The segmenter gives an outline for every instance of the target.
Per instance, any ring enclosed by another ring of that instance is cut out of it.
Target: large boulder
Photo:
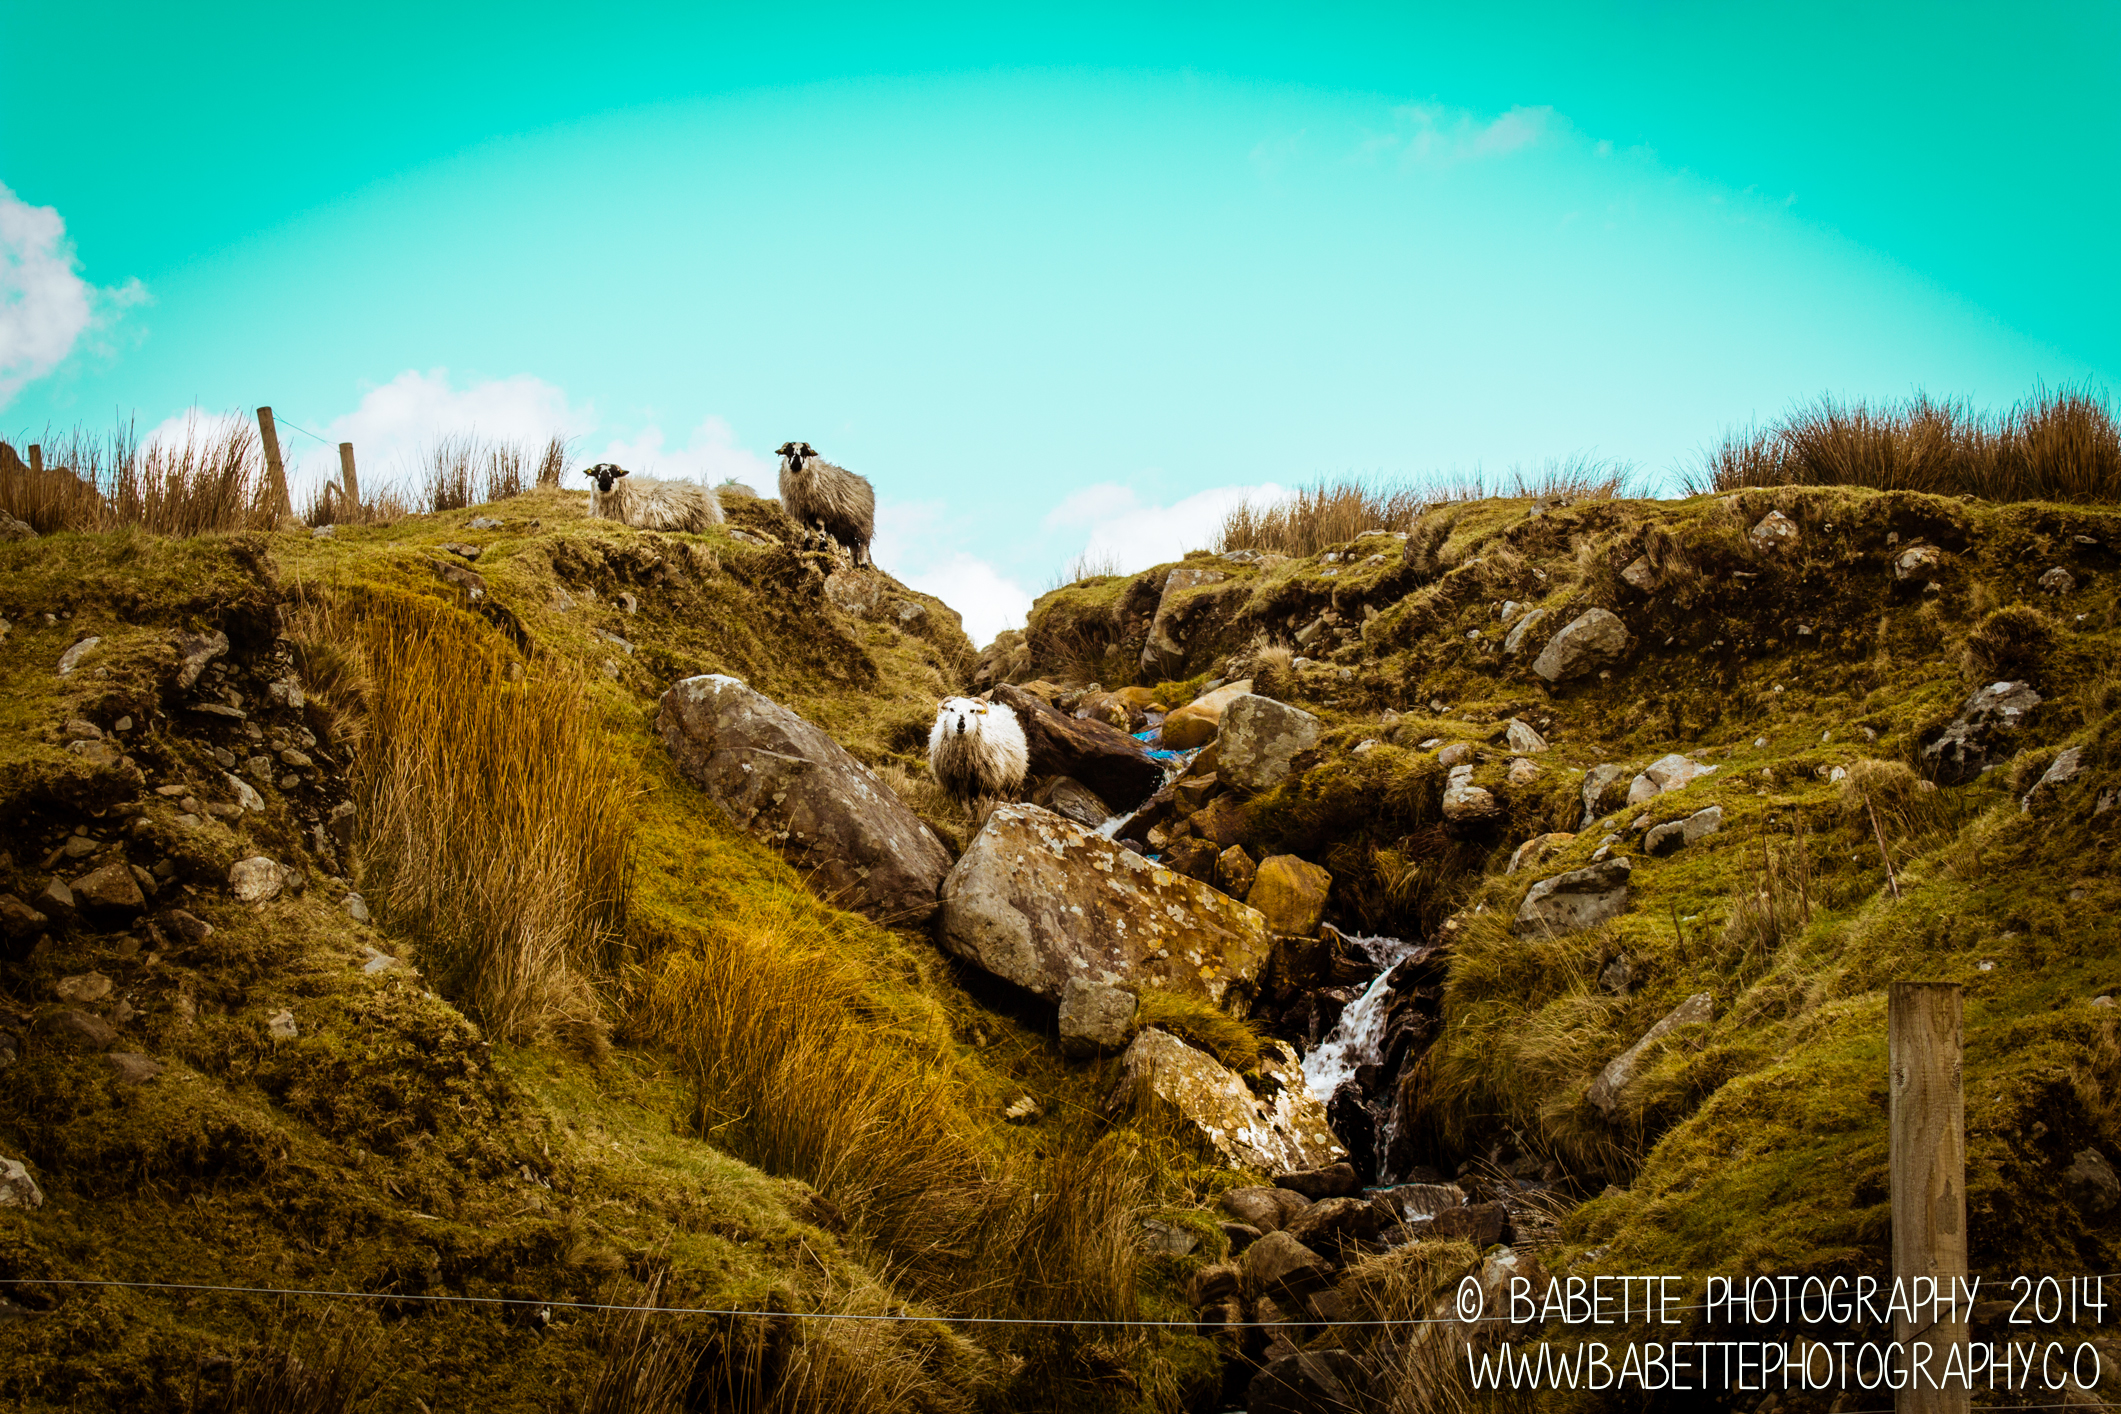
[[[1680,753],[1671,753],[1653,762],[1631,782],[1627,800],[1630,805],[1640,804],[1661,794],[1683,789],[1695,780],[1714,772],[1718,767],[1698,762]]]
[[[1164,784],[1164,771],[1141,744],[1125,732],[1104,722],[1073,718],[1038,695],[1012,684],[997,683],[991,691],[992,700],[1013,708],[1026,734],[1030,776],[1066,775],[1080,782],[1117,812],[1135,810]]]
[[[1183,610],[1185,591],[1225,581],[1230,577],[1226,572],[1190,563],[1175,567],[1167,573],[1140,659],[1141,672],[1151,678],[1169,677],[1182,671],[1185,657],[1182,626],[1179,621]]]
[[[1159,1028],[1144,1029],[1121,1057],[1121,1075],[1108,1100],[1109,1112],[1123,1112],[1133,1105],[1161,1109],[1232,1164],[1272,1173],[1318,1168],[1341,1160],[1345,1152],[1332,1135],[1323,1106],[1308,1091],[1299,1063],[1286,1042],[1270,1041],[1264,1045],[1259,1071],[1266,1099],[1254,1093],[1245,1078]]]
[[[1527,893],[1513,921],[1512,931],[1519,936],[1541,936],[1578,930],[1615,917],[1627,907],[1631,865],[1623,856],[1539,881]]]
[[[951,863],[943,843],[881,781],[819,728],[735,678],[707,674],[678,681],[663,695],[655,725],[681,773],[708,794],[737,825],[780,849],[826,899],[886,923],[918,923],[935,914],[938,888]]]
[[[1628,635],[1625,625],[1616,615],[1602,608],[1592,608],[1554,634],[1532,664],[1533,670],[1549,682],[1563,682],[1610,666],[1620,660],[1626,650]]]
[[[2009,754],[2006,737],[2020,728],[2044,699],[2027,682],[1995,682],[1976,691],[1944,731],[1924,748],[1923,759],[1931,777],[1942,786],[1958,785],[1975,779],[1983,769]]]
[[[1221,687],[1170,713],[1162,724],[1159,740],[1163,747],[1173,750],[1187,750],[1204,745],[1216,737],[1223,712],[1232,701],[1252,693],[1252,679],[1247,678]]]
[[[1719,806],[1710,806],[1683,819],[1659,825],[1649,829],[1644,838],[1644,850],[1655,857],[1668,854],[1720,831],[1723,821],[1723,809]]]
[[[1270,956],[1271,936],[1259,913],[1208,886],[1171,871],[1049,811],[1023,803],[999,806],[941,885],[942,946],[996,975],[1051,1001],[1060,1002],[1068,980],[1188,993],[1228,1006],[1245,997]]]
[[[1331,875],[1326,869],[1292,855],[1275,855],[1263,860],[1257,867],[1255,880],[1246,898],[1247,904],[1260,913],[1271,933],[1307,936],[1319,930],[1331,885]]]
[[[1240,790],[1259,792],[1280,784],[1290,773],[1295,755],[1318,744],[1323,729],[1318,717],[1270,698],[1249,694],[1236,698],[1223,709],[1218,738],[1218,776]]]

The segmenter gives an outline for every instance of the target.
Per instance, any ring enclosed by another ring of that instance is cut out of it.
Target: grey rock
[[[1713,994],[1702,992],[1689,997],[1656,1023],[1631,1047],[1608,1064],[1586,1092],[1586,1099],[1610,1120],[1616,1113],[1626,1090],[1635,1078],[1645,1054],[1672,1032],[1682,1027],[1709,1023],[1713,1014]]]
[[[183,909],[172,909],[167,917],[169,925],[185,943],[195,944],[201,942],[215,931],[212,925]]]
[[[351,919],[358,923],[368,923],[372,921],[370,912],[362,896],[357,893],[348,893],[343,902],[343,907]]]
[[[66,650],[58,660],[57,669],[58,676],[63,677],[69,676],[82,661],[100,645],[101,637],[92,636],[81,639]]]
[[[81,718],[68,719],[63,729],[63,734],[71,740],[97,741],[104,738],[104,732],[93,723]]]
[[[1599,981],[1601,988],[1614,995],[1625,996],[1631,990],[1633,979],[1632,961],[1624,954],[1617,957],[1601,971]]]
[[[79,907],[106,914],[137,913],[146,907],[146,899],[132,871],[124,863],[110,863],[72,882],[71,890]]]
[[[1472,783],[1473,765],[1465,764],[1452,767],[1448,773],[1442,800],[1442,812],[1448,821],[1461,824],[1475,824],[1500,815],[1500,807],[1491,792]]]
[[[1267,964],[1272,942],[1259,912],[1196,880],[1180,875],[1045,809],[1022,803],[998,807],[942,883],[940,941],[945,949],[1056,1004],[1070,978],[1098,985],[1186,992],[1219,1004],[1234,985],[1243,996]]]
[[[1140,666],[1150,680],[1176,672],[1184,665],[1184,646],[1177,627],[1184,591],[1225,581],[1229,576],[1224,572],[1184,563],[1172,569],[1166,576],[1141,656]]]
[[[50,919],[44,914],[37,911],[12,894],[0,894],[0,934],[10,939],[18,939],[32,935],[47,925]]]
[[[1654,856],[1668,854],[1720,830],[1723,820],[1723,812],[1721,806],[1712,806],[1680,820],[1652,827],[1644,837],[1643,846],[1646,852]]]
[[[1200,1243],[1198,1235],[1181,1226],[1157,1218],[1144,1218],[1139,1221],[1145,1245],[1150,1251],[1173,1256],[1184,1256],[1192,1252]]]
[[[1025,1094],[1004,1108],[1002,1114],[1004,1121],[1013,1124],[1030,1124],[1040,1118],[1042,1112],[1033,1098]]]
[[[299,1036],[299,1027],[291,1011],[283,1008],[266,1019],[266,1031],[273,1040],[293,1040]]]
[[[1756,552],[1763,555],[1779,555],[1795,549],[1801,540],[1800,528],[1780,511],[1770,511],[1764,518],[1754,525],[1748,533],[1749,541]]]
[[[287,873],[278,863],[264,856],[253,856],[239,861],[230,868],[228,882],[238,901],[253,904],[267,902],[279,895],[286,881]]]
[[[2044,699],[2027,683],[2021,681],[1992,683],[1974,692],[1956,718],[1921,753],[1929,775],[1940,785],[1953,786],[1973,780],[1983,769],[2008,754],[2004,738],[2022,727]]]
[[[1571,621],[1551,638],[1532,664],[1533,671],[1550,682],[1564,682],[1610,666],[1619,661],[1625,652],[1628,640],[1626,625],[1614,614],[1602,608],[1593,608]]]
[[[2080,1211],[2092,1215],[2102,1215],[2112,1211],[2121,1201],[2121,1179],[2103,1154],[2097,1148],[2087,1148],[2076,1153],[2062,1176],[2065,1191]]]
[[[1654,762],[1632,781],[1627,797],[1627,805],[1638,805],[1659,795],[1682,789],[1701,777],[1714,772],[1717,767],[1699,762],[1679,753],[1671,753]]]
[[[1912,546],[1900,552],[1894,559],[1894,575],[1896,580],[1903,581],[1932,573],[1942,565],[1945,553],[1936,546],[1924,544]]]
[[[1106,1104],[1108,1114],[1122,1114],[1139,1109],[1161,1110],[1168,1118],[1235,1164],[1271,1173],[1320,1166],[1342,1158],[1345,1152],[1331,1134],[1323,1106],[1309,1093],[1294,1053],[1285,1042],[1267,1042],[1259,1069],[1271,1086],[1271,1098],[1260,1098],[1236,1072],[1158,1028],[1143,1029],[1120,1059],[1120,1076]]]
[[[1548,744],[1541,734],[1518,718],[1511,718],[1506,725],[1506,742],[1509,750],[1522,754],[1534,754],[1548,751]]]
[[[1249,1185],[1226,1190],[1220,1200],[1225,1211],[1240,1222],[1265,1232],[1278,1230],[1310,1203],[1309,1199],[1294,1191],[1266,1185]]]
[[[1074,975],[1064,982],[1059,1002],[1058,1027],[1062,1053],[1081,1056],[1104,1050],[1119,1050],[1127,1044],[1128,1033],[1138,1007],[1137,995],[1123,987],[1099,984]]]
[[[1241,790],[1257,792],[1270,789],[1289,777],[1295,755],[1316,745],[1322,734],[1322,723],[1310,713],[1263,696],[1248,694],[1233,699],[1222,711],[1217,741],[1217,775],[1225,782]]]
[[[261,812],[265,809],[265,802],[262,796],[249,784],[233,774],[225,774],[224,778],[236,798],[238,804],[244,811]]]
[[[1595,766],[1586,773],[1582,788],[1585,817],[1581,828],[1588,828],[1601,812],[1603,799],[1608,791],[1627,775],[1627,767],[1617,764],[1608,763]]]
[[[1602,922],[1620,914],[1627,907],[1631,866],[1626,858],[1616,858],[1536,882],[1528,891],[1514,919],[1511,930],[1519,936],[1539,936],[1569,932]]]
[[[826,899],[886,923],[918,923],[935,914],[938,886],[950,868],[949,854],[939,839],[886,785],[816,726],[732,677],[709,675],[683,679],[664,693],[655,724],[682,775],[701,789],[740,827],[780,849]]]
[[[62,1044],[100,1050],[116,1040],[116,1030],[101,1018],[84,1011],[69,1009],[41,1017],[38,1022],[39,1029]]]
[[[0,1156],[0,1207],[13,1207],[31,1209],[42,1207],[44,1195],[25,1165],[19,1160]]]
[[[227,636],[218,629],[202,634],[180,635],[174,642],[181,661],[176,683],[178,690],[187,690],[194,686],[203,672],[214,660],[227,654],[230,646]]]
[[[1646,594],[1654,591],[1661,581],[1661,577],[1646,557],[1638,557],[1620,571],[1621,578],[1631,586]]]
[[[2030,813],[2054,792],[2079,777],[2083,772],[2081,747],[2069,747],[2059,752],[2046,770],[2021,800],[2021,813]]]
[[[70,913],[76,909],[76,902],[70,889],[64,881],[54,877],[49,880],[46,886],[32,902],[49,912]]]
[[[54,995],[63,1001],[84,1004],[99,1002],[109,997],[113,990],[112,980],[106,975],[94,971],[65,977],[53,986]]]
[[[2061,595],[2071,593],[2075,587],[2075,577],[2065,568],[2057,566],[2048,570],[2039,577],[2037,584],[2039,588],[2051,594]]]
[[[1546,609],[1534,609],[1517,620],[1511,627],[1504,640],[1503,649],[1505,657],[1516,657],[1524,650],[1528,643],[1539,631],[1539,627],[1548,617]]]
[[[1092,830],[1102,825],[1113,813],[1104,800],[1086,786],[1070,777],[1060,775],[1038,793],[1034,802]]]
[[[143,1054],[112,1052],[104,1056],[105,1062],[121,1082],[131,1084],[145,1084],[163,1073],[165,1068],[162,1064]]]
[[[1459,741],[1444,746],[1437,754],[1437,763],[1448,770],[1467,765],[1473,761],[1475,748],[1471,742]]]

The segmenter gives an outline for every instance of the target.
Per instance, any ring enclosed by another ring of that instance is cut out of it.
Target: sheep
[[[942,701],[929,738],[929,763],[932,776],[947,792],[968,805],[980,797],[1009,797],[1022,788],[1028,769],[1028,749],[1024,731],[1014,711],[1005,705],[961,696]]]
[[[799,525],[818,528],[828,537],[851,550],[856,566],[869,566],[875,519],[875,492],[868,480],[823,459],[807,442],[790,442],[780,446],[779,494],[784,511]]]
[[[699,531],[724,523],[724,514],[714,491],[691,481],[667,481],[646,477],[625,481],[630,472],[614,464],[601,462],[583,471],[591,481],[589,517],[609,519],[641,529]]]

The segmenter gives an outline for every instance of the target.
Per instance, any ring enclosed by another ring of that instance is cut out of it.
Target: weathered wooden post
[[[28,448],[30,470],[34,473],[41,473],[43,469],[42,449],[40,444],[30,444]]]
[[[269,406],[261,406],[256,411],[266,460],[268,477],[267,492],[268,508],[276,524],[291,516],[292,512],[282,456],[272,411]]]
[[[1934,1279],[1938,1293],[1956,1296],[1967,1273],[1962,1065],[1963,1033],[1961,988],[1954,983],[1892,983],[1888,1013],[1893,1261],[1895,1279],[1910,1284],[1920,1276]],[[1933,1353],[1927,1365],[1933,1377],[1943,1365],[1946,1348],[1965,1345],[1969,1337],[1967,1313],[1954,1305],[1952,1320],[1898,1318],[1895,1334],[1905,1358],[1913,1341],[1927,1342]],[[1970,1389],[1906,1388],[1897,1393],[1898,1414],[1963,1414],[1971,1408]]]
[[[360,502],[353,444],[349,442],[343,442],[338,445],[342,474],[342,490],[350,513],[358,514]]]

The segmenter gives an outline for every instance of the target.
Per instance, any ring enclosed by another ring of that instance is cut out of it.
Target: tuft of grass
[[[439,604],[398,600],[322,617],[320,639],[356,649],[366,667],[368,744],[357,781],[359,849],[391,924],[419,939],[424,960],[442,986],[500,1036],[511,1039],[567,1030],[596,1034],[602,1025],[592,983],[610,967],[624,926],[638,785],[597,728],[583,685],[551,663],[521,682],[507,681],[507,660],[481,621]],[[327,650],[313,646],[304,656],[319,661]]]
[[[208,1400],[203,1406],[223,1414],[344,1414],[361,1406],[363,1392],[374,1384],[381,1343],[376,1332],[335,1316],[328,1307],[307,1332],[282,1324],[271,1331],[264,1345],[238,1363],[229,1387],[218,1400]]]
[[[555,435],[534,455],[520,443],[504,440],[487,441],[471,433],[454,433],[441,436],[426,452],[418,509],[430,512],[456,510],[520,496],[535,486],[558,486],[569,463],[567,442]]]
[[[1136,1020],[1139,1027],[1158,1027],[1208,1053],[1230,1069],[1242,1072],[1258,1066],[1261,1053],[1261,1036],[1251,1025],[1220,1010],[1204,998],[1147,988],[1140,993]]]
[[[261,452],[255,425],[236,416],[205,424],[192,416],[181,441],[153,442],[142,449],[130,423],[120,423],[107,438],[79,430],[33,445],[34,464],[0,442],[0,508],[44,535],[59,531],[105,531],[131,527],[178,537],[272,526],[272,516],[263,501],[264,482]]]
[[[1227,512],[1212,547],[1217,552],[1252,549],[1306,558],[1371,531],[1410,532],[1430,507],[1500,497],[1571,500],[1606,499],[1629,494],[1635,484],[1635,467],[1580,454],[1528,469],[1517,468],[1491,481],[1480,476],[1421,482],[1367,482],[1355,479],[1319,480],[1275,502],[1240,501]]]
[[[2060,634],[2057,625],[2047,615],[2027,604],[2014,604],[1985,615],[1968,635],[1964,647],[1964,665],[1970,677],[1980,683],[2024,679],[2040,684]]]

